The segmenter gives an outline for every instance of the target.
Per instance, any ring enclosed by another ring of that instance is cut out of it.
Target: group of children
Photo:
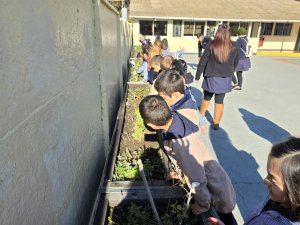
[[[236,196],[231,182],[227,174],[220,164],[215,160],[210,151],[204,144],[201,139],[201,133],[205,133],[205,126],[206,120],[199,112],[196,102],[193,98],[191,92],[186,83],[187,73],[187,68],[186,63],[182,60],[175,60],[169,55],[163,56],[159,54],[152,56],[151,51],[159,52],[155,42],[155,51],[144,44],[142,52],[147,49],[148,54],[143,55],[144,59],[150,67],[148,70],[148,81],[152,86],[151,94],[143,99],[139,106],[140,113],[146,126],[158,131],[162,136],[164,149],[175,166],[178,170],[169,174],[169,178],[180,178],[181,171],[184,174],[188,184],[195,182],[201,183],[195,190],[194,196],[195,202],[192,206],[193,213],[198,214],[209,211],[210,207],[214,206],[221,220],[226,224],[237,224],[232,212],[236,204]]]
[[[210,220],[210,224],[227,224],[225,225],[237,224],[232,212],[236,204],[236,195],[229,177],[223,168],[212,155],[210,151],[201,140],[201,136],[205,131],[205,126],[206,120],[200,113],[194,100],[190,90],[187,86],[186,74],[186,65],[185,61],[175,60],[170,55],[162,56],[159,43],[155,43],[155,48],[143,44],[143,59],[147,64],[145,67],[148,73],[147,81],[152,85],[152,90],[150,95],[145,97],[139,104],[139,110],[145,125],[159,132],[162,136],[164,150],[175,166],[178,170],[174,171],[169,177],[175,179],[179,179],[182,171],[189,185],[196,181],[201,184],[195,188],[194,198],[195,202],[192,205],[192,211],[196,214],[207,212],[212,205],[217,211],[220,220],[212,218]],[[288,209],[292,211],[291,216],[298,221],[300,216],[295,214],[300,213],[300,199],[299,195],[300,187],[300,179],[294,176],[292,186],[297,191],[282,190],[281,198],[285,198],[285,205],[288,201]],[[281,152],[291,147],[291,143],[280,147],[273,147],[277,149],[275,156],[270,155],[270,161],[267,166],[274,166],[273,158],[278,158],[289,153]],[[260,213],[268,212],[273,209],[272,203],[278,201],[277,196],[269,189],[270,193],[269,202],[264,205],[268,208],[261,209]],[[293,150],[288,151],[299,157],[295,161],[300,164],[300,139],[294,138]],[[267,184],[276,182],[272,177],[275,173],[269,173],[270,178],[265,179]],[[291,207],[290,202],[288,191],[293,193],[293,207]],[[300,166],[297,166],[297,170],[292,171],[296,174],[300,172]],[[283,189],[287,182],[283,179],[282,183]],[[294,221],[288,217],[287,221]],[[277,166],[281,164],[276,160]],[[275,171],[280,173],[280,169]],[[250,219],[248,224],[252,224]],[[268,224],[277,224],[275,223],[265,223]],[[267,220],[271,221],[271,217]]]

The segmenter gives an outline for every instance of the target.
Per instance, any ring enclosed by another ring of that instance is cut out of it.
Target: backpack
[[[242,38],[246,43],[246,52],[241,48],[240,48],[244,53],[246,57],[250,57],[253,56],[253,48],[252,47],[246,39]]]

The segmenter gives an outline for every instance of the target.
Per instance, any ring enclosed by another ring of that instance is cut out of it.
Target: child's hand
[[[195,86],[200,86],[200,78],[199,80],[195,80],[194,78],[194,82]]]
[[[181,177],[177,174],[179,173],[173,172],[169,172],[167,175],[166,180],[168,180],[168,181],[173,179],[177,180],[181,180]]]
[[[209,217],[208,220],[208,224],[211,225],[224,225],[224,223],[223,223],[218,219],[213,217]]]
[[[201,125],[200,128],[202,134],[206,134],[206,125]]]

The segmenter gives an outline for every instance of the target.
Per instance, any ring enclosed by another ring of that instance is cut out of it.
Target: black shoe
[[[213,128],[214,130],[218,130],[219,128],[219,124],[213,124]]]

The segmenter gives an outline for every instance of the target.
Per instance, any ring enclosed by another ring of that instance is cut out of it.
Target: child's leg
[[[235,74],[233,74],[232,77],[232,82],[235,87],[238,83],[235,75]]]
[[[213,95],[214,94],[209,92],[205,90],[204,91],[204,96],[201,103],[200,111],[201,115],[205,117],[205,113],[209,105],[211,99]]]

